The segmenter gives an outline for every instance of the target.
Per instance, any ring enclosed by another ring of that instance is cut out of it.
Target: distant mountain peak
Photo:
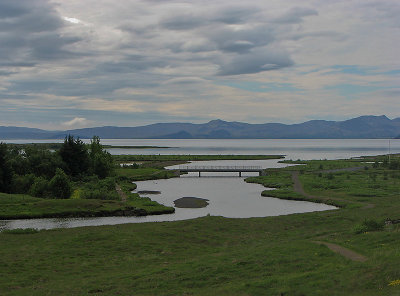
[[[208,124],[215,124],[226,123],[228,122],[220,119],[214,119],[216,120],[212,120],[207,123]]]
[[[157,123],[144,126],[128,127],[106,126],[101,127],[85,128],[63,131],[49,131],[19,127],[0,127],[0,141],[3,139],[63,139],[67,133],[84,139],[91,138],[95,135],[103,139],[146,139],[155,138],[188,139],[192,138],[205,139],[209,138],[220,139],[281,139],[288,138],[317,139],[343,139],[362,138],[366,139],[371,138],[391,138],[398,137],[400,133],[400,118],[390,119],[384,115],[376,116],[370,115],[366,115],[347,120],[339,121],[313,120],[296,124],[279,124],[275,123],[253,124],[233,121],[233,122],[226,121],[219,119],[212,120],[206,123],[199,124],[189,123]]]

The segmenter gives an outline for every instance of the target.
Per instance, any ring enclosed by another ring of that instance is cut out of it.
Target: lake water
[[[167,149],[160,148],[140,149],[109,149],[111,154],[159,154],[163,155],[167,154],[171,155],[176,154],[224,154],[253,155],[263,154],[286,155],[286,159],[331,159],[346,158],[369,155],[375,155],[393,153],[400,153],[400,139],[296,139],[101,139],[102,144],[116,145],[121,146],[148,146],[171,147]],[[62,142],[62,140],[8,140],[5,142],[16,143],[43,143]],[[83,141],[89,142],[88,138]]]
[[[214,174],[210,173],[203,173],[201,179],[192,175],[166,180],[156,180],[136,182],[138,186],[137,190],[156,190],[161,191],[161,195],[150,195],[152,199],[169,206],[173,206],[173,201],[185,196],[191,196],[209,199],[209,206],[199,209],[181,209],[177,208],[174,214],[140,217],[112,217],[61,219],[34,219],[26,220],[0,221],[0,229],[27,228],[45,229],[118,224],[181,220],[200,217],[208,214],[234,218],[260,217],[336,209],[328,205],[297,201],[291,201],[272,198],[262,197],[261,193],[265,188],[257,184],[246,184],[243,178],[236,177],[237,173]],[[372,155],[387,154],[389,150],[389,140],[208,140],[139,140],[135,139],[127,140],[103,139],[102,144],[137,146],[162,146],[173,147],[166,149],[157,148],[145,149],[110,149],[111,154],[252,154],[285,154],[287,159],[332,159],[356,157],[364,155]],[[255,160],[253,161],[218,161],[196,162],[192,164],[211,165],[261,166],[265,168],[281,167],[285,164],[279,164],[277,160]],[[390,140],[390,152],[395,153],[400,153],[400,140]],[[25,140],[13,142],[53,142],[55,141],[34,141]]]

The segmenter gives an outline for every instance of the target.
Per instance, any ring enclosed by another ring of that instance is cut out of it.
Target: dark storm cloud
[[[153,58],[144,56],[128,56],[121,61],[115,62],[107,62],[100,64],[96,67],[99,72],[123,73],[130,73],[151,68],[158,67],[164,67],[168,65],[168,62],[156,57]]]
[[[27,68],[35,66],[35,63],[29,62],[12,62],[0,61],[0,67],[16,67]]]
[[[39,60],[51,60],[68,58],[75,55],[64,47],[78,42],[81,38],[63,36],[58,32],[64,27],[64,22],[47,0],[17,0],[2,0],[0,3],[0,41],[1,45],[0,52],[0,58],[8,60],[9,63],[17,65],[28,60],[31,62]]]
[[[245,23],[257,13],[259,11],[255,8],[251,7],[228,7],[230,8],[226,8],[218,10],[213,17],[213,20],[217,22],[221,22],[227,24],[240,24]]]
[[[241,7],[228,7],[230,8],[218,9],[215,11],[198,13],[200,12],[184,12],[186,13],[179,12],[169,15],[163,18],[158,24],[162,27],[171,30],[191,30],[198,27],[221,23],[230,25],[237,24],[241,24],[245,23],[255,15],[257,11],[255,8]]]
[[[0,70],[0,76],[8,76],[16,73],[17,72],[5,71]]]
[[[274,34],[266,25],[262,25],[246,29],[237,30],[227,27],[220,28],[213,31],[206,32],[210,40],[221,50],[225,52],[229,52],[246,53],[252,48],[266,45],[270,43],[275,39]]]
[[[39,59],[45,59],[49,60],[58,59],[70,58],[81,54],[79,54],[64,49],[67,45],[75,43],[81,41],[81,38],[75,37],[62,37],[55,33],[47,33],[49,34],[42,35],[32,39],[28,42],[33,57]]]
[[[26,1],[20,0],[22,1],[8,0],[2,0],[0,3],[0,18],[10,18],[24,14],[25,14],[29,12],[29,8],[26,4],[28,3],[26,2],[33,2],[31,1]]]
[[[234,57],[227,62],[222,63],[219,70],[218,75],[235,75],[257,73],[264,71],[276,70],[282,68],[292,66],[293,62],[288,55],[283,52],[264,52],[260,51],[260,52],[243,55],[239,55]]]
[[[172,30],[189,30],[205,24],[207,20],[197,16],[189,14],[181,14],[179,15],[173,15],[161,20],[160,25],[161,27]]]

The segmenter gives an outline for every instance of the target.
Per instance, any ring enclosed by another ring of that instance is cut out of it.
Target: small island
[[[209,205],[208,200],[209,199],[205,199],[196,197],[183,197],[174,201],[174,203],[175,207],[180,208],[203,208]]]

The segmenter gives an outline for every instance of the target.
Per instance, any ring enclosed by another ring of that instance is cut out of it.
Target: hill
[[[137,139],[142,138],[164,139],[168,138],[173,139],[189,139],[193,138],[208,139],[283,139],[287,138],[304,139],[345,139],[355,138],[359,139],[366,138],[395,138],[400,136],[400,118],[390,119],[383,115],[381,116],[363,116],[343,121],[313,120],[297,124],[266,123],[264,124],[253,124],[238,122],[229,122],[221,120],[213,120],[207,123],[202,124],[184,123],[158,123],[144,126],[132,127],[123,127],[109,126],[77,129],[62,131],[48,131],[37,129],[18,127],[0,127],[0,139],[62,139],[69,134],[82,138],[90,138],[97,134],[100,138],[117,139]]]

